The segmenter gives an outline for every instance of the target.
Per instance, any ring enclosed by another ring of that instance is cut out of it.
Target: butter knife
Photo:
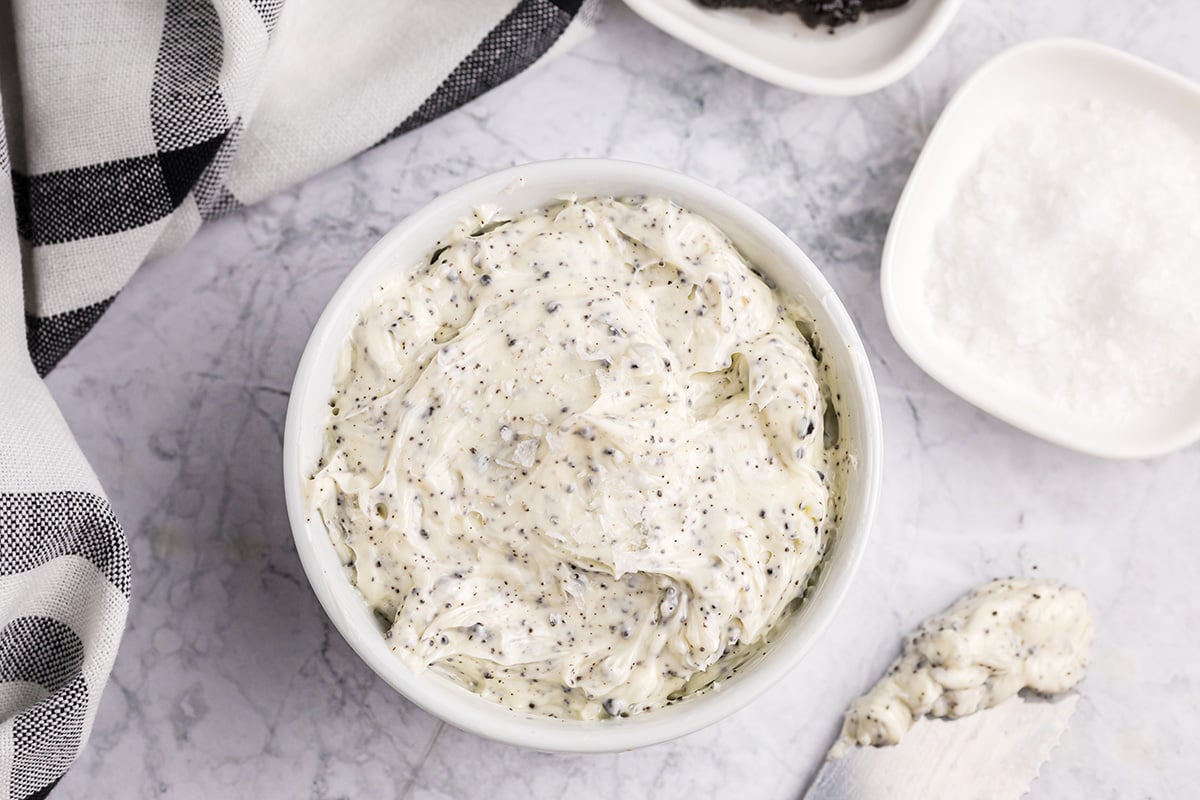
[[[1077,703],[1078,695],[1071,693],[1055,699],[1014,697],[994,708],[953,720],[926,718],[918,721],[894,747],[855,747],[841,759],[825,761],[803,800],[1017,800],[1025,794],[1061,738]]]

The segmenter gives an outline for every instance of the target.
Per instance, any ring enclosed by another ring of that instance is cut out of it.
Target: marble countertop
[[[270,200],[208,226],[183,250],[140,271],[94,330],[48,380],[128,531],[136,573],[129,627],[89,745],[54,797],[397,797],[798,798],[835,734],[844,704],[873,681],[898,650],[901,634],[975,584],[1011,573],[1058,577],[1087,590],[1097,625],[1093,663],[1071,728],[1030,797],[1175,797],[1192,795],[1200,778],[1200,689],[1197,570],[1200,559],[1200,446],[1148,462],[1116,463],[1077,455],[1022,434],[951,395],[910,363],[887,331],[879,296],[879,256],[893,207],[924,139],[952,91],[990,55],[1025,39],[1067,33],[1105,42],[1200,78],[1200,5],[1190,0],[1015,0],[1003,3],[972,1],[923,65],[890,89],[860,98],[809,97],[764,84],[686,47],[611,2],[595,36],[568,54],[425,127]],[[279,468],[284,414],[293,371],[312,325],[337,283],[382,232],[439,193],[481,174],[516,163],[563,156],[612,156],[665,165],[713,183],[760,210],[805,248],[836,288],[861,330],[878,378],[886,430],[885,492],[866,561],[831,629],[804,663],[764,697],[724,722],[678,741],[629,753],[575,758],[526,752],[461,733],[410,705],[367,669],[327,622],[301,573],[285,515]]]

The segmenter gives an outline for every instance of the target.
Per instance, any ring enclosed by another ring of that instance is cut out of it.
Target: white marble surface
[[[127,527],[136,568],[130,625],[88,749],[55,797],[412,797],[797,798],[834,735],[843,705],[873,680],[898,649],[900,634],[974,584],[999,574],[1059,576],[1088,590],[1097,625],[1093,664],[1072,729],[1033,789],[1032,797],[1185,797],[1200,783],[1197,565],[1200,561],[1200,447],[1146,463],[1113,463],[1079,456],[1021,434],[953,397],[913,366],[887,333],[878,293],[878,263],[889,216],[917,152],[951,91],[981,62],[1007,45],[1042,35],[1074,34],[1105,41],[1200,78],[1200,5],[1191,0],[1014,0],[998,3],[970,0],[944,40],[913,75],[886,91],[856,99],[806,97],[763,84],[689,49],[613,5],[594,39],[557,61],[406,137],[258,206],[210,226],[182,251],[141,271],[94,331],[48,381]],[[720,186],[762,211],[804,246],[827,273],[859,325],[877,371],[886,427],[886,478],[879,518],[863,569],[832,630],[802,666],[760,700],[721,724],[677,742],[615,756],[563,757],[525,752],[459,733],[406,703],[361,663],[327,623],[302,577],[285,518],[279,472],[282,424],[291,376],[312,323],[339,280],[380,233],[432,197],[472,177],[513,163],[569,155],[617,156],[671,166]]]

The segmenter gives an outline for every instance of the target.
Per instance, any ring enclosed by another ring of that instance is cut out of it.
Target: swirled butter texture
[[[414,670],[439,670],[484,697],[527,713],[590,719],[655,709],[721,675],[723,666],[764,638],[802,593],[826,549],[832,480],[822,431],[826,405],[802,310],[776,295],[713,224],[666,199],[571,199],[510,218],[484,208],[445,237],[428,261],[379,286],[359,315],[337,367],[323,457],[310,484],[310,502],[330,531],[367,603],[385,620],[390,647]]]
[[[944,612],[927,619],[907,641],[901,656],[894,662],[885,676],[867,693],[854,702],[846,715],[840,737],[829,756],[836,759],[857,745],[895,745],[917,719],[927,714],[938,717],[961,717],[997,705],[1026,688],[1048,696],[1066,691],[1083,679],[1092,638],[1092,623],[1083,592],[1052,580],[1038,579],[995,580],[967,594]]]

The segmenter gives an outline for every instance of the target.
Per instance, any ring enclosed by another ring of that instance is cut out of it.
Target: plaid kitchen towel
[[[470,100],[587,33],[595,0],[0,0],[0,507],[0,798],[43,797],[66,770],[86,741],[123,629],[130,593],[129,556],[122,529],[42,382],[44,376],[98,319],[139,265],[184,244],[204,221],[251,202],[421,125]]]

